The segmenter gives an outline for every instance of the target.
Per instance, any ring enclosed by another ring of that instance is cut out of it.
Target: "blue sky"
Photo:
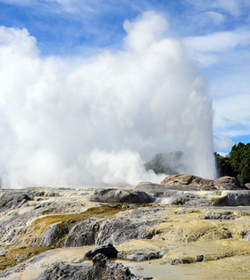
[[[31,175],[35,163],[39,163],[44,172],[36,178],[37,182],[46,176],[48,161],[53,172],[50,177],[58,182],[60,168],[64,168],[64,179],[71,174],[80,178],[80,166],[101,165],[107,164],[104,159],[100,160],[94,147],[100,148],[99,153],[103,158],[113,160],[114,154],[108,152],[114,148],[121,159],[129,153],[120,154],[119,149],[138,151],[143,160],[148,160],[155,152],[168,152],[167,148],[171,146],[189,149],[193,147],[198,155],[204,149],[204,156],[211,147],[209,134],[210,102],[205,99],[212,100],[213,113],[213,141],[215,150],[224,153],[229,152],[233,144],[240,142],[250,143],[250,0],[137,0],[106,1],[96,0],[89,1],[71,0],[0,0],[0,111],[1,153],[5,155],[0,166],[6,166],[6,174],[13,171],[20,182],[24,170]],[[131,161],[138,163],[137,154],[131,154]],[[23,166],[17,165],[24,156],[28,158]],[[208,173],[197,171],[198,175],[212,177]],[[101,180],[109,182],[107,172]],[[59,127],[63,131],[53,134]],[[25,181],[34,180],[27,175]],[[85,165],[86,157],[91,163]],[[181,122],[180,127],[174,127]]]

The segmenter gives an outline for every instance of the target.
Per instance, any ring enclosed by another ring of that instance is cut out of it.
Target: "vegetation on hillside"
[[[250,143],[246,144],[239,142],[238,144],[233,146],[228,156],[223,157],[217,153],[215,153],[217,168],[219,176],[231,176],[235,177],[240,181],[245,184],[246,183],[250,183]]]

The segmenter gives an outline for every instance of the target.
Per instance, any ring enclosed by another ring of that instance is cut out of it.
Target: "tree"
[[[244,184],[246,183],[250,183],[250,143],[246,144],[246,145],[240,142],[239,143],[233,146],[228,156],[224,157],[215,152],[215,156],[217,167],[218,174],[221,176],[230,176],[235,177],[241,182]]]
[[[217,172],[220,177],[223,176],[228,176],[235,177],[236,175],[232,166],[231,162],[228,155],[224,157],[219,154],[215,152],[214,154],[215,156]]]
[[[229,155],[229,158],[231,162],[232,167],[237,177],[242,183],[246,183],[250,182],[250,143],[246,144],[246,145],[240,142],[238,144],[233,146],[231,151]]]

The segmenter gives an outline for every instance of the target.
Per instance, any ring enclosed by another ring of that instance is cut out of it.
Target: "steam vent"
[[[223,177],[213,181],[190,175],[171,175],[158,184],[143,181],[134,187],[115,187],[111,189],[55,188],[32,188],[15,190],[5,189],[0,190],[0,279],[110,279],[156,279],[250,279],[250,190],[233,177]]]

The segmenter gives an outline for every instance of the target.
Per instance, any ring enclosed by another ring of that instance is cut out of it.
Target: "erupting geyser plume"
[[[162,179],[152,172],[146,172],[142,162],[151,158],[155,153],[181,150],[187,155],[184,160],[186,172],[211,179],[215,177],[212,130],[212,112],[211,105],[206,96],[206,82],[192,63],[186,59],[182,45],[178,40],[167,38],[165,34],[168,26],[166,20],[153,12],[147,12],[133,22],[124,22],[124,28],[127,34],[124,40],[124,49],[117,52],[105,50],[90,58],[74,57],[74,61],[58,57],[41,57],[36,46],[36,40],[25,30],[0,27],[0,130],[1,134],[0,143],[0,169],[3,187],[15,188],[38,185],[93,185],[126,183],[133,184],[147,180],[158,182]]]

